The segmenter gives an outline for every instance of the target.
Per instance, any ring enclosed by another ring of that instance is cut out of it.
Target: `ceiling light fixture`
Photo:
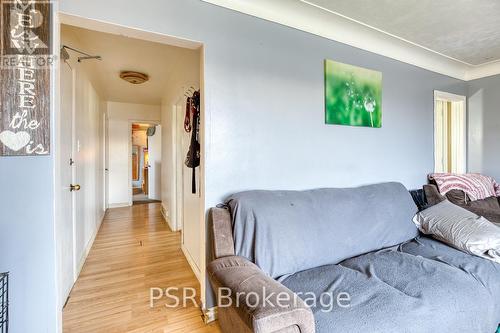
[[[122,71],[120,74],[120,78],[132,84],[141,84],[149,80],[149,76],[146,74],[138,72],[132,71]]]

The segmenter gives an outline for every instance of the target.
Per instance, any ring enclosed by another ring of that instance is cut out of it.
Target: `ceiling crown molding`
[[[474,66],[467,71],[466,74],[465,81],[469,81],[482,78],[500,74],[500,61],[497,61],[489,63],[478,66]]]
[[[217,0],[203,0],[203,1],[300,30],[333,40],[425,69],[465,81],[500,74],[500,61],[478,66],[473,66],[449,57],[429,49],[374,28],[301,0]]]

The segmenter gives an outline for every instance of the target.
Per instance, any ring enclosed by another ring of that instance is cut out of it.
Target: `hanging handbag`
[[[200,148],[199,137],[200,115],[200,94],[197,90],[193,95],[190,102],[192,118],[192,131],[190,144],[188,152],[186,157],[185,164],[188,167],[192,169],[192,193],[195,194],[196,192],[196,185],[195,168],[200,165]]]
[[[192,98],[190,97],[188,97],[186,101],[186,108],[184,122],[184,128],[187,133],[191,132],[192,127],[191,126],[191,110]]]

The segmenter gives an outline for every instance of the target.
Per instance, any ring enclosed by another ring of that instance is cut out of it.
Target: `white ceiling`
[[[500,74],[500,0],[272,0],[202,0],[210,3],[292,27],[433,71],[464,80],[470,80],[491,75]]]
[[[199,50],[184,48],[113,34],[94,31],[62,24],[61,29],[62,43],[94,55],[102,56],[102,61],[92,60],[83,61],[76,66],[85,66],[93,77],[96,90],[104,100],[119,102],[159,105],[167,89],[171,78],[181,75],[186,66],[199,66]],[[149,75],[149,82],[137,85],[131,84],[119,78],[120,72],[129,70],[142,72]],[[68,50],[73,63],[77,59],[78,54]]]
[[[339,14],[398,37],[417,44],[447,56],[471,65],[479,65],[500,59],[500,1],[495,0],[377,0],[309,0],[304,2],[309,3]]]

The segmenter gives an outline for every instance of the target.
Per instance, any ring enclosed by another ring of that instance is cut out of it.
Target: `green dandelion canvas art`
[[[325,120],[326,124],[332,124],[354,126],[363,126],[377,128],[382,127],[382,73],[380,72],[337,62],[330,60],[325,60]]]

